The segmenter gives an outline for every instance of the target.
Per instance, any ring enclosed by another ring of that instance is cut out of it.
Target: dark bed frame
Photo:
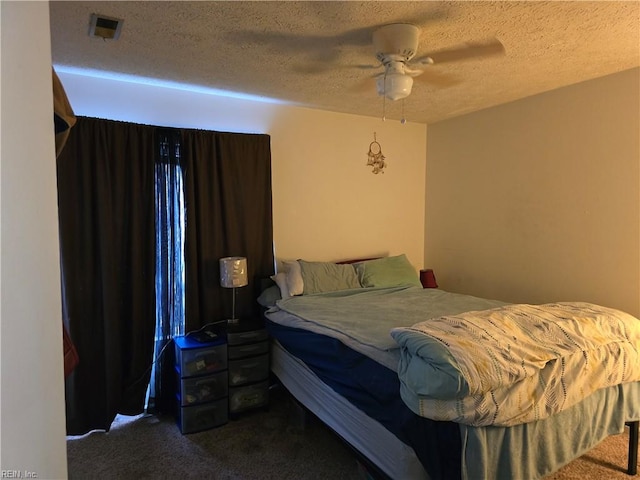
[[[630,430],[629,435],[628,462],[627,474],[632,475],[632,476],[637,474],[638,452],[639,429],[640,421],[633,421],[626,423]]]

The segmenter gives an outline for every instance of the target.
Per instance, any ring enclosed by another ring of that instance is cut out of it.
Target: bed
[[[582,343],[583,326],[564,339],[561,346],[579,344],[573,357],[563,351],[562,360],[536,359],[539,363],[556,365],[556,369],[537,379],[535,369],[502,353],[525,349],[526,340],[511,342],[520,348],[505,347],[499,342],[470,356],[488,359],[495,378],[458,355],[466,334],[459,334],[460,325],[491,323],[498,330],[507,324],[510,336],[514,327],[509,322],[495,319],[535,315],[540,306],[522,306],[535,311],[523,314],[520,306],[423,287],[405,255],[342,264],[304,261],[287,262],[260,298],[272,340],[272,372],[292,395],[373,464],[379,476],[397,479],[433,479],[542,478],[589,450],[607,436],[623,432],[625,424],[630,422],[629,473],[634,475],[637,462],[637,434],[640,417],[640,375],[638,371],[640,343],[640,321],[627,314],[597,306],[597,319],[622,316],[623,331],[607,328],[607,335],[631,339],[615,350],[610,368],[592,368],[595,357]],[[528,394],[536,392],[540,384],[554,384],[555,388],[543,390],[544,399],[524,409],[522,391],[502,392],[506,385],[490,385],[492,381],[504,382],[511,377]],[[544,329],[554,328],[568,312],[590,310],[591,304],[562,304]],[[586,370],[593,374],[580,383],[569,371],[573,363],[583,377]],[[560,333],[549,331],[548,336],[555,339],[569,330],[563,326]],[[534,379],[532,385],[522,387],[522,376]],[[608,337],[598,333],[597,340],[609,346]],[[444,345],[448,345],[436,360],[430,357]],[[509,363],[492,363],[502,354]],[[447,356],[454,355],[455,373]],[[497,333],[483,327],[483,335]]]

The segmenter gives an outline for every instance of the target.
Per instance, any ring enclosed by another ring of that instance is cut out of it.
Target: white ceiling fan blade
[[[421,56],[413,59],[411,63],[430,63],[439,64],[476,58],[501,55],[505,55],[505,49],[503,45],[499,40],[494,38],[490,40],[482,42],[470,42],[454,48],[444,49]]]
[[[422,74],[416,77],[415,80],[421,83],[428,84],[440,88],[446,88],[454,86],[461,83],[460,79],[451,75],[446,74],[430,69],[425,69]]]
[[[376,78],[378,75],[372,77],[370,76],[363,79],[348,88],[348,92],[359,93],[367,93],[376,91]]]
[[[278,48],[283,51],[302,52],[311,55],[317,54],[322,55],[333,55],[327,51],[334,49],[351,46],[364,47],[371,45],[372,32],[381,25],[370,25],[370,26],[352,29],[335,34],[306,33],[300,34],[294,32],[241,30],[233,33],[230,39],[235,42],[241,42],[247,44],[268,45]],[[425,10],[408,19],[406,18],[385,22],[389,24],[396,23],[408,23],[416,25],[424,25],[444,18],[444,13],[437,10],[433,11]],[[326,2],[342,9],[348,9],[350,2]]]
[[[410,63],[412,64],[425,65],[431,65],[435,62],[434,61],[430,56],[422,56],[417,59],[412,59]]]
[[[404,72],[407,75],[412,77],[416,77],[423,74],[425,70],[421,69],[414,69],[407,67],[405,67]]]
[[[314,63],[295,67],[294,66],[294,71],[307,74],[318,74],[333,70],[351,69],[370,70],[380,69],[383,65],[379,63],[375,64],[346,64],[342,65],[338,64],[333,64]]]

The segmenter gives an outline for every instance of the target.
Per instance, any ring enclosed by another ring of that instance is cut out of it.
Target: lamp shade
[[[222,287],[231,288],[242,287],[248,285],[247,272],[247,259],[244,257],[225,257],[220,259],[220,282]]]

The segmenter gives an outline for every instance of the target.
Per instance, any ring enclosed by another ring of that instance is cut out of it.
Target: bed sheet
[[[472,427],[460,425],[463,448],[462,479],[481,480],[491,478],[508,480],[513,479],[540,479],[553,472],[590,450],[608,436],[624,432],[625,421],[632,421],[640,419],[640,381],[599,390],[574,406],[547,419],[509,427]]]

